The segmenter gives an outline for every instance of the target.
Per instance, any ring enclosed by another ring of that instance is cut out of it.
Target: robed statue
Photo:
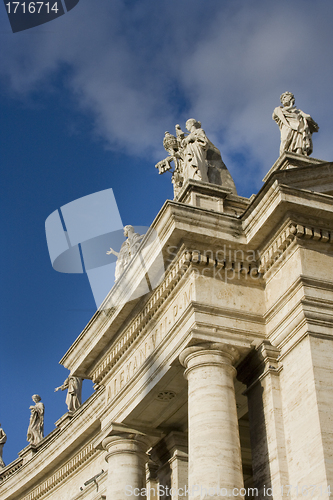
[[[35,445],[39,443],[43,439],[44,435],[44,405],[41,401],[41,397],[36,394],[32,396],[32,400],[34,401],[35,405],[30,406],[29,408],[31,412],[28,430],[27,433],[27,439],[29,443]]]
[[[117,256],[117,259],[115,271],[115,280],[117,280],[126,268],[137,251],[139,247],[144,235],[136,234],[132,225],[126,225],[124,228],[124,235],[127,239],[123,243],[121,247],[119,253],[111,248],[107,251],[107,255],[113,254],[113,255]]]
[[[2,457],[3,453],[3,447],[7,440],[7,436],[4,430],[2,428],[0,423],[0,468],[6,467]]]
[[[219,149],[209,140],[201,126],[200,122],[194,119],[189,119],[186,123],[186,128],[188,132],[183,132],[179,124],[175,126],[176,136],[166,132],[163,142],[163,146],[170,156],[161,161],[156,164],[160,174],[172,170],[172,182],[174,186],[175,199],[188,178],[208,183],[220,185],[230,190],[233,194],[237,194],[234,182],[222,159]],[[174,166],[173,172],[172,167],[171,162]]]
[[[318,124],[313,120],[311,116],[307,114],[295,107],[295,98],[293,94],[289,92],[284,92],[280,97],[280,99],[282,106],[276,107],[274,110],[272,118],[276,121],[280,129],[281,134],[280,155],[285,151],[293,152],[304,156],[308,156],[313,152],[312,133],[318,132],[319,128]]]
[[[68,408],[68,412],[74,412],[80,407],[82,403],[81,399],[82,387],[82,378],[70,375],[64,382],[63,384],[55,389],[55,393],[60,390],[63,391],[67,389],[66,403]]]

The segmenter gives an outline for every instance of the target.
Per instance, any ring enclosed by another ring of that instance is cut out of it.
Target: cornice
[[[111,350],[91,373],[91,377],[95,384],[99,384],[105,376],[127,352],[130,347],[137,338],[143,337],[150,322],[159,313],[161,308],[165,306],[165,301],[191,266],[200,266],[211,270],[216,269],[226,272],[232,271],[241,279],[249,276],[253,278],[260,279],[258,275],[258,264],[234,259],[231,261],[227,261],[220,262],[205,255],[196,250],[184,250],[176,262],[169,270],[163,282],[153,293],[143,307],[142,311],[135,316],[128,327],[114,343],[110,348]]]
[[[325,165],[328,163],[327,161],[305,156],[290,152],[285,151],[277,160],[273,165],[269,171],[264,177],[263,182],[267,182],[274,174],[284,173],[285,170],[292,171],[292,172],[297,171],[301,169],[313,169],[313,167]]]
[[[2,483],[6,480],[23,466],[23,458],[17,458],[17,459],[9,464],[4,468],[0,471],[0,488]]]
[[[261,254],[261,260],[259,268],[259,272],[265,276],[267,272],[277,261],[281,262],[286,252],[293,241],[311,240],[317,242],[325,243],[333,246],[333,230],[329,232],[326,228],[316,227],[312,225],[300,224],[293,222],[288,222],[287,224],[271,242]]]
[[[243,229],[248,243],[255,246],[260,246],[271,231],[286,215],[289,210],[297,211],[305,217],[310,217],[315,214],[316,218],[321,217],[327,220],[331,220],[333,209],[333,196],[326,194],[312,191],[308,189],[303,189],[281,182],[277,174],[274,174],[270,180],[266,183],[253,200],[242,216]]]

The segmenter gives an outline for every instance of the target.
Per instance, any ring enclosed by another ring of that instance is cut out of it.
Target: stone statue
[[[172,182],[174,186],[174,193],[176,198],[186,180],[193,179],[222,186],[230,189],[232,193],[237,194],[234,182],[231,176],[222,160],[220,151],[210,141],[201,127],[201,123],[193,118],[186,121],[186,127],[188,133],[183,132],[178,124],[176,126],[176,137],[166,131],[163,143],[164,147],[170,156],[161,161],[156,164],[160,174],[172,169],[172,161],[174,165],[172,178]]]
[[[118,257],[116,264],[115,273],[115,279],[117,280],[123,272],[137,251],[144,235],[140,235],[134,231],[134,227],[130,225],[124,226],[124,235],[127,239],[125,241],[122,245],[119,252],[117,252],[111,248],[107,253],[107,255],[113,254]]]
[[[6,467],[2,457],[3,453],[3,447],[7,440],[7,436],[3,429],[2,428],[0,423],[0,468]]]
[[[44,405],[41,401],[41,397],[36,394],[32,396],[32,400],[34,401],[35,405],[30,406],[31,413],[29,425],[27,433],[27,439],[29,443],[35,445],[39,443],[43,439],[44,435]]]
[[[82,402],[81,396],[82,390],[82,379],[78,377],[70,375],[64,382],[61,386],[56,388],[55,391],[56,392],[60,390],[63,391],[67,389],[68,390],[66,398],[66,402],[69,412],[73,412],[77,410],[81,406]]]
[[[285,151],[293,152],[302,155],[307,156],[311,154],[313,150],[312,137],[312,132],[318,132],[319,128],[318,124],[311,118],[311,116],[298,109],[294,106],[295,98],[293,94],[289,92],[285,92],[280,96],[280,100],[283,106],[275,107],[272,118],[276,121],[279,126],[281,133],[280,155]]]

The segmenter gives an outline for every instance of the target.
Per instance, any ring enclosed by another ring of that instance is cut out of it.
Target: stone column
[[[148,459],[146,452],[148,445],[147,438],[142,435],[123,432],[114,435],[110,435],[103,439],[102,446],[107,452],[105,459],[108,464],[107,493],[106,500],[124,500],[125,498],[129,500],[146,499],[145,495],[141,496],[142,489],[146,488],[146,475],[145,466]]]
[[[239,490],[243,488],[243,481],[238,423],[234,386],[234,379],[236,371],[232,364],[238,357],[237,350],[230,346],[211,343],[187,348],[180,354],[180,361],[186,369],[185,376],[188,381],[189,462],[189,500],[205,498],[223,499],[235,495],[239,500],[243,497]]]

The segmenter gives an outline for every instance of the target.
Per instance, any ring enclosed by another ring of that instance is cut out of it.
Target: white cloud
[[[298,107],[311,114],[321,127],[319,140],[315,139],[314,156],[331,158],[333,154],[330,138],[332,130],[329,107],[333,73],[331,68],[332,24],[333,8],[330,2],[310,2],[306,0],[267,2],[262,0],[225,2],[210,0],[159,1],[143,0],[136,2],[99,0],[98,4],[82,0],[78,6],[60,19],[30,31],[7,36],[7,50],[1,53],[1,71],[13,93],[25,93],[50,88],[57,73],[66,66],[67,84],[76,97],[78,106],[93,114],[97,131],[113,149],[123,149],[132,154],[151,154],[155,159],[163,153],[161,144],[164,130],[172,130],[173,125],[191,116],[200,119],[209,136],[219,146],[231,169],[239,168],[239,164],[231,158],[238,152],[246,158],[248,176],[258,169],[264,174],[277,157],[279,146],[279,130],[271,118],[273,108],[279,104],[279,95],[286,90],[294,91]]]

